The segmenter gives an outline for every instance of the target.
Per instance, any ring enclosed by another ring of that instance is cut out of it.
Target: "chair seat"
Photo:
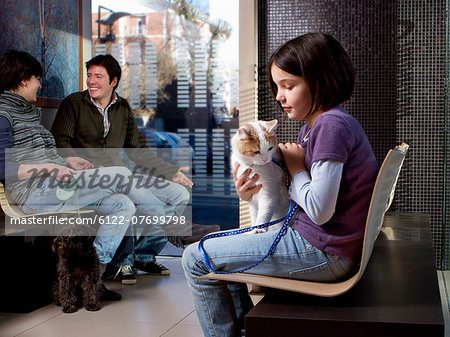
[[[210,279],[244,283],[270,288],[274,288],[282,290],[298,292],[306,294],[324,297],[332,297],[340,295],[344,293],[354,286],[358,280],[358,273],[347,280],[335,283],[329,283],[305,281],[275,277],[254,274],[244,273],[224,274],[210,273],[198,278],[203,279]]]

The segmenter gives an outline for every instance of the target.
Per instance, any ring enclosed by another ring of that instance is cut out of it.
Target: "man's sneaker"
[[[133,267],[135,269],[139,269],[137,270],[143,271],[149,274],[154,275],[166,276],[170,275],[170,270],[164,266],[156,262],[142,262],[135,260]]]
[[[117,273],[120,268],[121,267],[114,266],[113,264],[109,263],[106,266],[105,270],[101,276],[101,280],[107,280],[113,278]]]
[[[124,266],[120,266],[115,276],[114,275],[114,280],[118,281],[125,285],[133,285],[137,283],[137,280],[130,265],[122,265]]]

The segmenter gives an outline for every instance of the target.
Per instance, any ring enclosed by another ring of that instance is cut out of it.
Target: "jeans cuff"
[[[156,262],[156,260],[155,256],[149,256],[137,255],[135,258],[136,261],[143,262],[143,263]]]

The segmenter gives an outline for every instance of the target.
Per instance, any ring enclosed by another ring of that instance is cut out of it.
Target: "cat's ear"
[[[278,120],[275,119],[270,121],[265,122],[265,124],[266,128],[269,133],[274,133],[276,131],[278,123]]]
[[[248,128],[244,125],[245,126],[240,127],[238,131],[239,139],[241,140],[246,139],[250,137],[251,133],[250,129]]]

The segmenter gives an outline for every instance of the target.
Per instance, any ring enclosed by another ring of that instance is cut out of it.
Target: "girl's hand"
[[[299,171],[306,171],[305,160],[305,156],[303,148],[299,144],[293,143],[281,143],[277,145],[281,151],[285,161],[287,167],[292,177]]]
[[[242,200],[247,201],[250,199],[252,195],[256,193],[262,188],[261,184],[253,186],[258,178],[259,177],[256,173],[252,178],[248,179],[252,169],[248,169],[237,179],[237,174],[240,164],[237,162],[233,170],[233,180],[235,185],[236,191],[238,195]]]

